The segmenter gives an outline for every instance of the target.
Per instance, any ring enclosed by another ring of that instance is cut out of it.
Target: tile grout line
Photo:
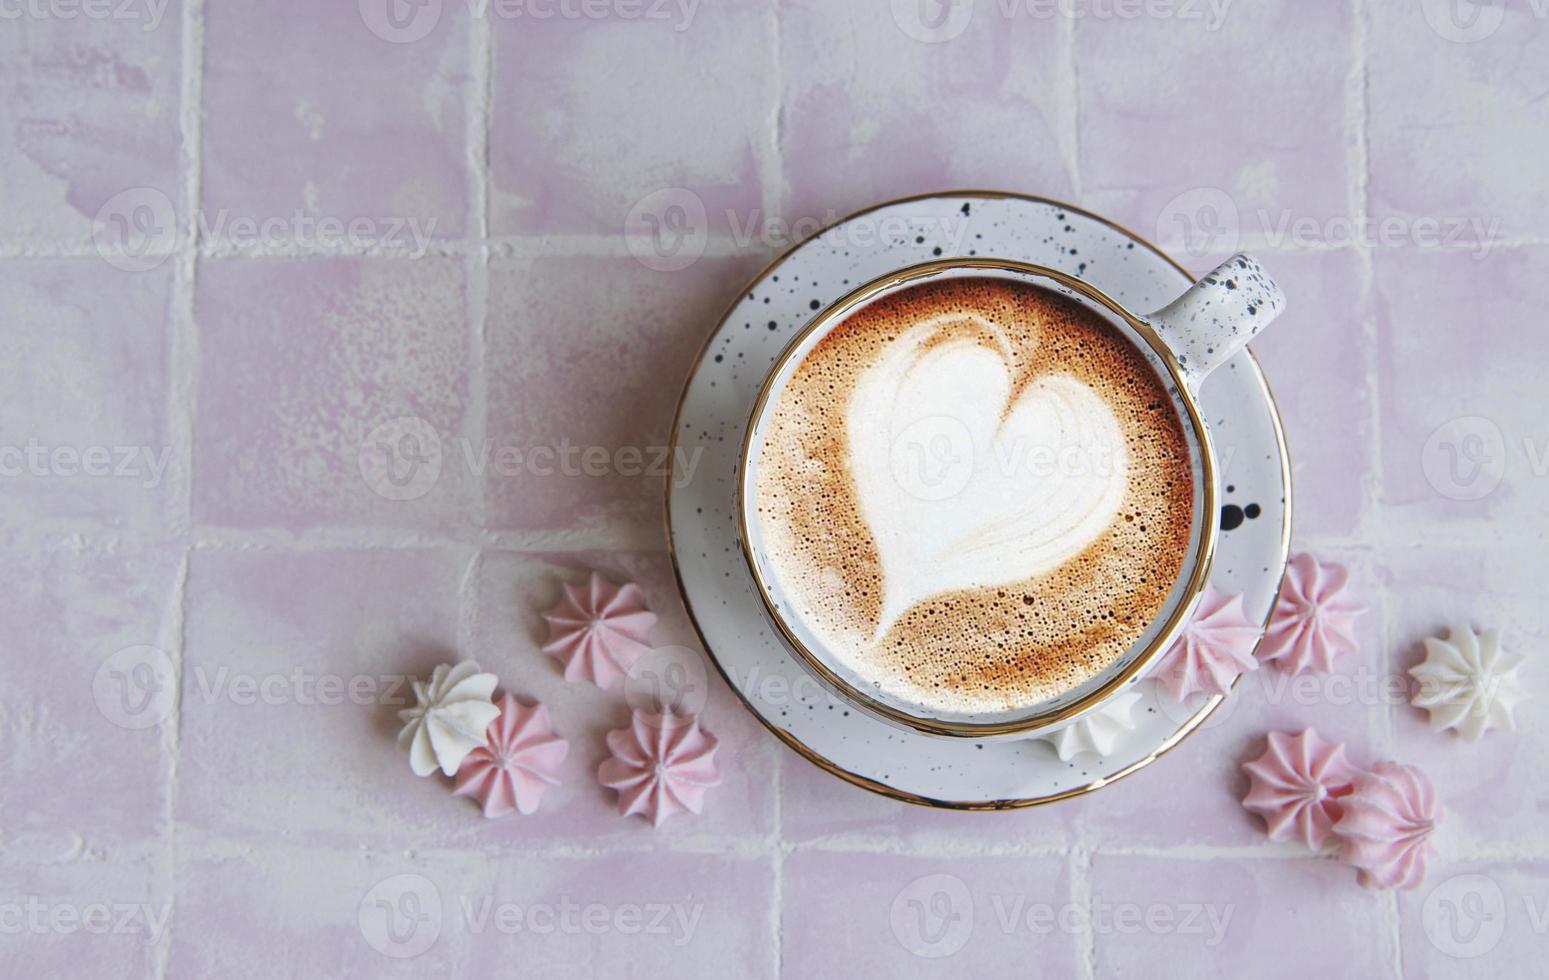
[[[868,846],[827,846],[805,841],[772,849],[783,858],[793,854],[898,856],[941,861],[994,858],[1021,860],[1088,857],[1121,858],[1203,862],[1226,860],[1240,862],[1339,862],[1335,854],[1265,846],[1189,845],[1090,849],[1082,847],[1037,847],[1012,845],[942,846],[911,844],[901,839],[868,841]],[[528,847],[497,843],[470,848],[453,844],[414,849],[414,855],[436,858],[507,856],[584,859],[657,853],[719,855],[752,862],[772,855],[767,837],[759,835],[723,835],[698,838],[686,837],[660,841],[611,839],[595,845],[571,841]],[[186,844],[182,855],[194,860],[294,847],[296,842],[274,837],[228,837],[216,834]],[[1549,846],[1527,849],[1462,848],[1446,855],[1449,866],[1492,863],[1549,864]],[[403,853],[398,843],[372,842],[348,846],[325,842],[309,846],[321,851],[342,848],[346,852],[378,855]],[[121,862],[152,861],[164,852],[129,848],[117,852],[114,859]],[[79,856],[30,860],[22,858],[21,863],[39,867],[63,867],[87,863]]]
[[[158,637],[158,643],[163,642],[170,648],[173,667],[171,683],[175,692],[167,718],[160,724],[161,744],[168,757],[166,800],[166,839],[164,848],[158,848],[158,855],[167,872],[167,922],[153,953],[154,975],[164,979],[168,974],[172,949],[172,937],[176,924],[177,896],[178,834],[176,813],[182,725],[182,695],[186,653],[187,613],[187,588],[192,557],[192,550],[185,550],[180,561],[168,607],[163,613],[163,621],[167,623],[164,635]]]
[[[1383,447],[1381,417],[1379,335],[1376,319],[1375,255],[1370,241],[1358,241],[1354,249],[1361,275],[1362,334],[1366,349],[1364,355],[1368,384],[1368,422],[1371,428],[1372,472],[1362,497],[1366,512],[1359,523],[1365,538],[1384,545],[1387,541],[1386,522],[1382,513]],[[1358,227],[1369,227],[1371,166],[1370,11],[1368,0],[1352,0],[1355,97],[1351,105],[1355,135],[1354,207]],[[1396,895],[1390,892],[1382,903],[1383,915],[1392,947],[1390,964],[1394,980],[1403,980],[1402,928]],[[1385,591],[1381,593],[1379,639],[1384,660],[1394,655],[1392,609]],[[1392,756],[1396,735],[1396,704],[1383,705],[1381,743],[1385,754]]]
[[[1363,490],[1363,512],[1360,525],[1364,538],[1385,543],[1380,508],[1380,491],[1382,456],[1378,353],[1378,334],[1375,321],[1375,270],[1372,244],[1362,239],[1353,245],[1360,277],[1362,320],[1362,338],[1366,347],[1364,355],[1368,384],[1368,423],[1371,429],[1374,471]],[[1359,227],[1366,227],[1370,219],[1370,142],[1369,13],[1366,0],[1353,0],[1353,50],[1355,62],[1352,81],[1354,96],[1350,101],[1347,123],[1355,132],[1353,207]]]
[[[783,36],[780,13],[780,0],[772,0],[768,22],[771,56],[768,93],[770,108],[758,151],[761,164],[760,185],[761,203],[766,223],[782,215],[786,208],[786,181],[782,151],[783,134],[782,121],[784,76],[782,63],[783,49]],[[720,237],[712,234],[712,239]]]
[[[469,558],[458,586],[459,609],[457,631],[458,659],[473,659],[474,644],[478,635],[479,613],[478,583],[483,570],[484,552],[476,548]]]
[[[185,174],[182,191],[187,228],[173,273],[172,401],[176,418],[173,442],[183,470],[178,485],[183,499],[175,501],[178,512],[176,530],[187,536],[170,606],[174,696],[162,737],[168,754],[166,813],[167,921],[152,958],[156,977],[168,976],[177,921],[178,836],[177,809],[182,728],[181,697],[187,652],[187,590],[193,556],[192,531],[194,517],[192,465],[199,343],[196,312],[203,163],[204,0],[191,0],[182,7],[180,49],[181,70],[179,126],[184,143]]]
[[[784,880],[784,869],[787,853],[784,847],[775,846],[769,856],[772,863],[772,886],[771,909],[772,948],[774,957],[774,977],[778,978],[783,977],[785,960],[783,944]],[[779,798],[780,787],[777,767],[776,784],[776,810],[778,814],[781,809]],[[776,833],[783,833],[783,825],[777,821],[776,826],[782,828]]]
[[[1057,56],[1060,63],[1059,70],[1065,82],[1060,88],[1060,99],[1063,111],[1060,143],[1071,181],[1073,203],[1084,204],[1083,195],[1084,190],[1079,167],[1080,153],[1080,78],[1077,63],[1077,17],[1065,16],[1058,19],[1058,35]]]
[[[1095,980],[1097,973],[1097,935],[1094,925],[1091,871],[1093,851],[1079,842],[1071,855],[1071,901],[1074,906],[1085,910],[1086,914],[1082,918],[1079,936],[1081,940],[1080,955],[1083,980]]]
[[[783,746],[777,746],[773,774],[774,789],[773,800],[773,844],[771,857],[773,864],[771,914],[772,942],[775,958],[775,978],[783,977],[784,971],[783,926],[784,898],[784,868],[786,858],[791,846],[785,837],[784,818],[784,778],[787,753]]]
[[[468,27],[468,43],[472,66],[468,107],[468,175],[469,219],[481,245],[465,256],[466,295],[468,299],[468,420],[465,425],[474,446],[481,446],[489,438],[489,375],[488,371],[489,303],[489,125],[494,117],[494,29],[487,17],[474,17]],[[471,657],[479,634],[479,580],[486,554],[477,542],[457,591],[457,643],[459,656]],[[480,528],[488,523],[489,502],[482,477],[473,500]]]
[[[479,246],[467,250],[465,261],[467,316],[471,328],[468,335],[469,382],[467,414],[464,426],[475,446],[483,445],[487,438],[488,416],[488,369],[487,362],[489,307],[489,243],[491,183],[489,133],[493,112],[493,27],[487,17],[473,17],[469,29],[469,43],[472,62],[466,136],[469,168],[469,190],[472,231],[477,234]],[[488,509],[485,481],[478,478],[475,508],[479,527],[486,526]]]
[[[244,243],[215,239],[202,241],[197,248],[198,257],[206,259],[240,259],[378,258],[405,261],[433,258],[458,258],[474,253],[498,253],[505,258],[632,257],[628,242],[622,237],[598,233],[553,235],[496,235],[439,240],[422,250],[397,245],[321,246],[292,242],[282,246]],[[0,259],[20,260],[101,259],[125,257],[170,259],[182,255],[187,246],[169,250],[152,249],[131,256],[119,249],[100,249],[75,243],[39,242],[0,242]],[[1238,250],[1275,252],[1285,254],[1324,254],[1373,249],[1370,244],[1325,241],[1299,242],[1260,232],[1239,235]],[[773,256],[771,250],[728,232],[711,233],[706,240],[705,257]],[[1489,240],[1490,250],[1525,250],[1549,248],[1549,236],[1519,235]],[[1406,253],[1478,253],[1478,243],[1445,242],[1434,245],[1396,245],[1387,247]],[[1073,204],[1080,194],[1071,194]]]
[[[1369,388],[1368,423],[1371,427],[1374,470],[1363,492],[1365,512],[1360,523],[1364,541],[1375,541],[1378,548],[1388,543],[1381,509],[1382,445],[1378,334],[1375,313],[1375,269],[1373,248],[1367,241],[1356,245],[1355,252],[1361,273],[1362,333],[1366,348],[1364,356]],[[1369,187],[1370,174],[1369,129],[1370,116],[1369,15],[1367,0],[1354,0],[1355,29],[1354,36],[1356,97],[1353,101],[1354,115],[1353,125],[1357,133],[1354,205],[1358,220],[1364,228],[1370,216]],[[1391,653],[1391,626],[1385,593],[1381,605],[1381,627],[1379,638],[1384,658]],[[1392,753],[1395,735],[1393,705],[1384,712],[1383,750]]]

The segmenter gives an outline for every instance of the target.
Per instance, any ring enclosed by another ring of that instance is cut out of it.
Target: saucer
[[[669,547],[687,612],[714,664],[759,721],[803,757],[840,778],[889,797],[917,804],[964,809],[1006,809],[1047,803],[1092,792],[1155,761],[1201,724],[1225,699],[1219,695],[1180,704],[1150,679],[1136,683],[1135,724],[1105,757],[1087,752],[1064,762],[1044,739],[981,741],[933,737],[889,724],[848,704],[812,678],[768,619],[737,541],[736,493],[738,454],[758,391],[779,354],[816,312],[861,283],[921,261],[954,256],[999,257],[1050,267],[1087,280],[1130,309],[1144,313],[1159,308],[1192,285],[1193,277],[1151,244],[1097,216],[1056,201],[995,192],[963,191],[894,201],[847,217],[790,250],[750,283],[710,336],[693,366],[678,406],[672,439],[697,465],[668,481],[666,499]],[[1251,351],[1243,351],[1209,377],[1199,399],[1212,430],[1221,469],[1222,530],[1209,582],[1222,593],[1242,593],[1249,617],[1267,623],[1287,562],[1291,521],[1289,460],[1274,399]]]

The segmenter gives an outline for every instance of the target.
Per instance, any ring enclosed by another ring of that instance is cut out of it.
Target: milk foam
[[[1057,569],[1086,549],[1116,518],[1128,481],[1128,460],[1123,434],[1109,406],[1084,382],[1066,373],[1040,377],[1014,391],[1011,344],[1004,330],[985,317],[970,314],[933,317],[905,331],[859,376],[846,413],[851,468],[860,510],[876,542],[884,590],[883,611],[872,641],[879,641],[911,606],[936,594],[1021,581]]]
[[[1194,489],[1188,442],[1171,395],[1143,355],[1108,322],[1067,297],[1004,279],[962,277],[899,290],[852,313],[805,355],[772,405],[758,453],[754,492],[762,561],[786,615],[823,655],[882,693],[938,714],[1023,710],[1096,677],[1129,649],[1162,610],[1183,567],[1192,536]]]

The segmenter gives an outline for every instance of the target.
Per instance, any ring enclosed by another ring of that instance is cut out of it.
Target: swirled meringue
[[[1134,730],[1136,723],[1132,716],[1134,708],[1141,696],[1139,692],[1130,691],[1116,695],[1101,707],[1058,730],[1039,737],[1053,746],[1061,761],[1069,761],[1079,754],[1091,754],[1101,757],[1109,755],[1126,732]]]
[[[488,745],[471,750],[457,771],[454,795],[473,797],[479,802],[486,818],[495,818],[517,811],[525,815],[536,811],[543,792],[559,783],[559,768],[568,753],[568,741],[555,735],[546,705],[525,705],[507,691],[497,701],[500,715],[488,728]]]
[[[1358,868],[1360,883],[1365,887],[1413,889],[1424,880],[1428,855],[1434,850],[1430,838],[1442,815],[1431,782],[1418,768],[1385,761],[1356,776],[1351,792],[1340,800],[1343,812],[1333,829],[1341,840],[1340,858]]]
[[[1343,812],[1337,797],[1349,792],[1359,770],[1345,759],[1343,744],[1325,741],[1310,727],[1297,735],[1275,732],[1268,733],[1266,752],[1242,766],[1249,778],[1249,791],[1242,801],[1244,808],[1263,817],[1270,840],[1300,839],[1310,849],[1320,849]]]
[[[473,750],[486,744],[486,732],[501,710],[490,700],[499,681],[494,674],[480,672],[474,661],[463,661],[453,665],[442,664],[435,668],[429,681],[414,680],[415,707],[398,712],[404,724],[397,743],[409,751],[411,769],[418,776],[428,776],[439,767],[446,776],[454,776],[465,757]]]
[[[1498,631],[1488,630],[1476,635],[1466,624],[1450,627],[1448,639],[1425,638],[1426,660],[1408,671],[1420,683],[1411,700],[1412,705],[1429,711],[1431,727],[1435,730],[1455,729],[1467,741],[1476,741],[1490,728],[1515,730],[1514,707],[1528,696],[1517,674],[1524,657],[1507,653],[1501,648]]]
[[[1258,651],[1259,659],[1293,675],[1306,671],[1330,672],[1337,657],[1357,649],[1355,623],[1365,609],[1348,591],[1349,572],[1343,565],[1321,562],[1305,552],[1292,558],[1286,570],[1278,600]]]
[[[654,713],[634,711],[630,727],[609,732],[606,741],[613,756],[601,764],[597,773],[601,784],[617,791],[619,812],[624,815],[640,814],[657,827],[673,814],[685,811],[700,814],[706,790],[722,781],[714,759],[719,740],[701,729],[695,717],[668,712]]]
[[[643,639],[658,618],[646,608],[642,590],[636,584],[615,585],[593,571],[587,585],[564,586],[564,596],[557,605],[543,615],[549,626],[549,638],[542,651],[564,663],[564,676],[567,681],[587,680],[605,689],[625,675],[633,664],[651,650]]]
[[[1179,701],[1198,691],[1225,694],[1240,674],[1259,667],[1252,651],[1260,636],[1260,628],[1245,617],[1242,594],[1227,596],[1208,586],[1190,621],[1155,669],[1157,681]]]

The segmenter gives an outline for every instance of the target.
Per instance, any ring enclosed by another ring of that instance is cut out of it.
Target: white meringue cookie
[[[1408,671],[1421,683],[1411,699],[1412,705],[1429,711],[1432,728],[1436,730],[1454,729],[1467,741],[1476,741],[1490,728],[1515,730],[1513,708],[1528,697],[1517,674],[1524,657],[1507,653],[1501,649],[1498,631],[1489,629],[1477,635],[1466,624],[1450,627],[1448,639],[1428,638],[1424,640],[1427,655],[1425,661]]]
[[[1126,733],[1135,729],[1136,723],[1132,716],[1134,708],[1141,696],[1138,692],[1130,691],[1113,696],[1106,704],[1062,728],[1040,737],[1052,745],[1062,761],[1069,761],[1079,754],[1093,754],[1103,758],[1112,752]]]
[[[455,775],[464,758],[476,748],[487,746],[487,729],[501,712],[491,699],[498,683],[497,675],[480,672],[477,662],[463,661],[455,665],[442,664],[436,667],[428,683],[420,680],[412,682],[417,705],[398,714],[405,723],[398,740],[399,746],[409,751],[411,768],[416,775],[427,776],[439,767],[446,776]]]

